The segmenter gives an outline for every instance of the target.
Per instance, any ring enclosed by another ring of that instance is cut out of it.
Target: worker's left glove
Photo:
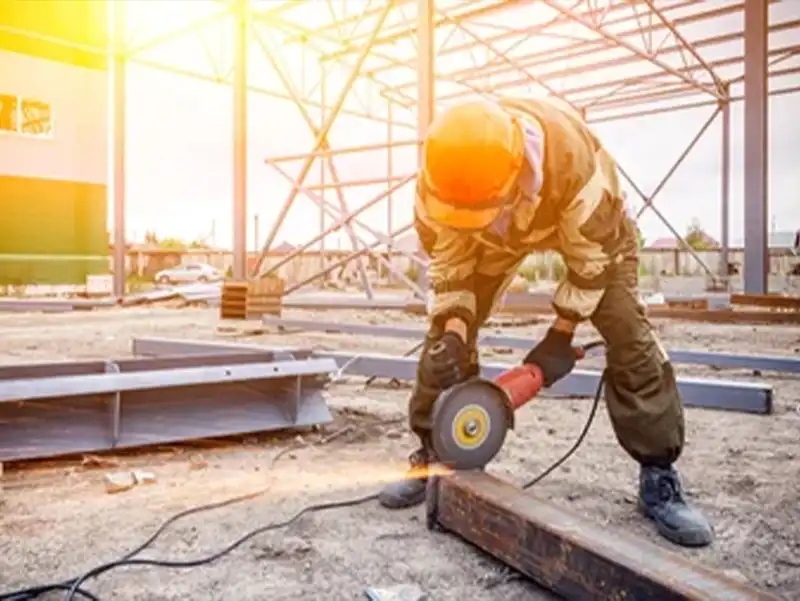
[[[535,364],[542,370],[545,387],[549,387],[570,373],[575,366],[577,357],[572,344],[572,335],[553,328],[550,328],[542,341],[528,353],[524,360],[525,364]]]
[[[452,332],[447,332],[439,338],[436,344],[431,346],[421,359],[421,369],[424,375],[424,379],[441,390],[445,390],[466,379],[466,369],[469,357],[468,348],[460,336]]]

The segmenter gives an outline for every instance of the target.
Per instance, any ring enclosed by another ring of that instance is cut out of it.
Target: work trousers
[[[674,370],[648,319],[638,293],[638,258],[632,257],[612,267],[606,292],[590,320],[607,344],[605,401],[616,436],[622,447],[640,464],[667,467],[678,459],[683,449],[685,430],[682,399],[678,391]],[[513,278],[513,274],[500,278],[486,278],[477,285],[477,319],[468,334],[471,360],[470,376],[477,375],[479,368],[477,345],[478,330],[490,316],[493,308]],[[409,403],[409,418],[411,428],[425,445],[431,426],[430,416],[433,404],[440,391],[433,383],[425,380],[425,374],[418,368],[416,381]],[[431,326],[422,353],[441,336],[442,332]]]

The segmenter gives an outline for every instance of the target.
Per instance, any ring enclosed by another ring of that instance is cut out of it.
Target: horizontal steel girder
[[[768,414],[772,412],[772,386],[754,383],[692,378],[678,378],[678,385],[686,406],[727,410],[759,414]],[[337,364],[341,373],[369,377],[379,377],[410,381],[416,378],[417,358],[375,354],[365,354],[350,352],[325,351],[313,353],[315,357],[333,359]],[[198,353],[256,351],[259,347],[251,345],[218,344],[211,342],[150,338],[138,338],[133,341],[134,353],[150,356],[177,352],[186,353]],[[599,385],[601,372],[575,369],[571,374],[547,390],[548,395],[575,397],[593,397]],[[483,364],[481,376],[494,378],[510,368],[509,364]]]
[[[259,352],[222,353],[113,361],[68,362],[0,367],[0,462],[135,447],[194,439],[307,426],[331,422],[332,418],[321,392],[322,386],[336,366],[335,361],[316,358],[286,359],[286,351],[272,352],[263,349]]]
[[[568,601],[648,600],[671,601],[779,601],[778,597],[738,581],[725,574],[702,565],[695,559],[666,550],[649,541],[604,528],[581,515],[550,503],[484,472],[460,472],[433,479],[429,486],[427,498],[428,527],[442,529],[462,538]]]
[[[738,355],[733,354],[686,350],[670,350],[669,356],[672,363],[702,365],[724,368],[739,368],[753,370],[800,374],[800,358],[776,356]],[[396,338],[421,341],[427,331],[423,328],[405,328],[390,326],[339,323],[314,320],[305,320],[264,317],[263,324],[269,326],[332,333],[337,333]],[[523,350],[530,350],[538,341],[529,338],[516,336],[483,334],[479,338],[479,343],[487,346],[502,347]]]

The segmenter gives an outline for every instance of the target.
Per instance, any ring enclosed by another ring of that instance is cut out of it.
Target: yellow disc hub
[[[470,405],[463,408],[458,412],[453,421],[452,435],[454,440],[458,446],[465,449],[469,449],[477,447],[484,443],[488,436],[491,424],[491,419],[487,411],[483,408],[477,405]]]

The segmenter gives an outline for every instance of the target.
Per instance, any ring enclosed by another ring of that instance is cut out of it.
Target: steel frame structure
[[[109,47],[80,49],[108,56],[113,79],[114,264],[125,264],[125,103],[126,65],[132,62],[207,81],[231,85],[233,100],[233,233],[234,277],[247,277],[247,166],[248,92],[294,101],[315,139],[308,154],[268,158],[267,163],[294,184],[263,244],[256,270],[264,272],[263,262],[297,196],[309,197],[319,208],[321,249],[328,233],[344,229],[354,252],[335,267],[325,268],[307,283],[353,260],[368,298],[373,292],[361,259],[370,254],[420,297],[423,290],[388,262],[396,236],[412,230],[410,223],[397,228],[392,219],[392,192],[414,180],[414,174],[394,174],[392,150],[420,144],[437,105],[472,93],[488,96],[532,94],[553,96],[582,112],[591,124],[707,106],[712,114],[654,191],[646,193],[620,168],[644,203],[638,214],[649,209],[689,248],[653,201],[716,117],[723,121],[721,190],[722,248],[721,275],[726,275],[731,167],[730,105],[744,101],[745,260],[744,291],[759,294],[767,292],[767,106],[769,96],[799,92],[800,86],[779,85],[800,73],[800,45],[771,43],[768,36],[800,31],[800,20],[791,18],[769,23],[768,10],[779,0],[739,0],[725,3],[677,0],[367,0],[355,7],[342,0],[309,3],[293,1],[207,0],[210,13],[162,34],[135,41],[125,25],[124,2],[115,2],[113,33]],[[340,114],[387,124],[387,144],[332,149],[328,134]],[[386,200],[387,220],[385,233],[357,218],[364,209],[350,210],[344,193],[348,187],[386,181],[390,186],[373,204]],[[340,179],[333,156],[372,151],[387,149],[386,177],[345,182]],[[197,36],[206,55],[208,69],[168,65],[147,55],[156,47],[185,36]],[[253,52],[261,52],[283,88],[277,91],[251,82]],[[228,66],[211,48],[203,32],[215,24],[226,29],[234,55]],[[303,55],[302,81],[296,82],[280,57],[294,48]],[[744,27],[716,35],[690,36],[685,30],[702,25],[716,31],[743,16]],[[356,88],[363,82],[386,103],[381,115],[363,102]],[[348,70],[334,101],[329,101],[331,71],[342,66]],[[306,52],[318,56],[318,79],[313,86],[305,81]],[[304,187],[305,179],[319,158],[321,184]],[[473,65],[446,68],[451,56],[470,56]],[[291,161],[301,162],[300,174],[294,179],[279,164]],[[116,269],[114,295],[124,296],[124,272]],[[613,77],[613,70],[623,68],[637,73]],[[415,122],[396,118],[404,111],[417,118]],[[412,132],[406,140],[394,137],[400,129]],[[328,189],[335,191],[335,203],[324,197]],[[366,241],[359,229],[376,240]],[[730,49],[743,43],[744,51]]]

